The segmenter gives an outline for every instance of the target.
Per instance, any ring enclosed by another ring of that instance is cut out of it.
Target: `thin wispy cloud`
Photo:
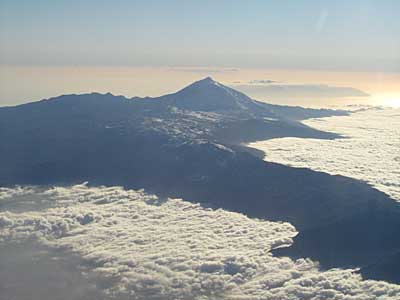
[[[272,80],[250,80],[252,81],[244,82],[237,81],[231,86],[245,93],[253,94],[257,95],[260,94],[271,97],[289,97],[293,98],[300,97],[314,97],[327,98],[350,97],[367,97],[371,95],[359,89],[352,87],[328,85],[324,84],[299,84],[283,83]]]
[[[230,73],[237,72],[241,69],[235,68],[228,68],[200,67],[174,67],[169,69],[172,71],[184,72],[191,73],[210,74],[226,73]]]

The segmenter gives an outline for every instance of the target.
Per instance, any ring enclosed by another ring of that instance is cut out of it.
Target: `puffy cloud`
[[[5,214],[0,216],[0,228],[3,227],[12,226],[14,222],[9,218],[10,217],[6,215],[8,214]]]
[[[320,272],[316,263],[308,259],[275,258],[270,253],[270,249],[290,244],[297,230],[290,224],[248,218],[242,214],[207,208],[178,199],[163,200],[142,191],[125,190],[119,187],[102,187],[90,188],[84,184],[71,187],[60,187],[35,190],[35,188],[18,189],[20,194],[25,192],[25,197],[34,196],[52,203],[50,208],[33,211],[0,213],[0,237],[4,240],[20,240],[35,236],[43,243],[49,246],[68,250],[80,255],[85,262],[87,272],[98,275],[102,280],[105,291],[117,295],[126,294],[133,299],[346,299],[395,299],[400,297],[400,287],[383,282],[365,281],[351,270],[332,270]],[[3,197],[12,199],[14,193],[11,189],[4,192]]]
[[[400,147],[399,130],[400,126],[399,109],[368,109],[354,113],[349,116],[342,116],[308,120],[303,122],[312,127],[324,131],[337,133],[345,136],[345,138],[333,140],[304,139],[300,138],[282,138],[253,143],[249,145],[266,153],[265,160],[276,162],[296,167],[305,167],[320,171],[347,176],[366,181],[395,199],[400,201],[400,177],[399,168],[400,156],[399,151]]]

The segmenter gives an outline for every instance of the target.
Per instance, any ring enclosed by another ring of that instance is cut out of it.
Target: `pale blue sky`
[[[400,72],[400,0],[328,1],[157,1],[114,1],[0,0],[0,63],[10,65],[115,65],[182,66],[264,67],[335,70],[391,71]]]

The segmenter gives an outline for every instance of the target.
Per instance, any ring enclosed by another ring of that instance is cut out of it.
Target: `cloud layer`
[[[275,258],[270,255],[270,249],[291,244],[296,229],[288,223],[272,222],[248,218],[241,214],[204,208],[199,205],[175,199],[163,200],[140,191],[124,190],[118,187],[107,187],[89,188],[84,184],[67,188],[59,187],[48,189],[23,188],[16,191],[12,189],[0,189],[0,201],[11,201],[16,195],[39,198],[53,206],[43,210],[0,213],[0,239],[4,242],[10,240],[23,240],[35,235],[42,243],[79,254],[87,264],[88,272],[97,274],[101,278],[106,292],[116,295],[127,294],[133,299],[326,299],[395,299],[400,297],[400,287],[383,282],[365,281],[351,270],[339,270],[319,271],[317,264],[308,259]]]
[[[265,151],[267,160],[297,167],[305,167],[320,171],[347,176],[366,181],[395,199],[400,201],[400,174],[399,170],[400,162],[400,109],[367,109],[351,115],[308,120],[303,122],[314,128],[325,131],[338,133],[347,137],[343,139],[331,140],[325,140],[294,138],[283,138],[253,143],[249,146]]]
[[[275,98],[327,98],[350,97],[367,97],[370,95],[363,91],[352,87],[348,87],[334,86],[322,84],[291,84],[277,83],[271,80],[253,80],[246,83],[241,83],[233,85],[234,88],[246,93],[256,96],[260,96],[260,95],[274,99]]]

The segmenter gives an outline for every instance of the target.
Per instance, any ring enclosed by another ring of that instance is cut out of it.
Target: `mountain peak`
[[[205,77],[205,78],[200,80],[200,82],[214,83],[217,81],[213,80],[210,76],[209,76]]]
[[[191,84],[177,92],[168,96],[168,104],[185,110],[226,113],[230,115],[241,115],[243,118],[248,117],[254,117],[255,115],[272,117],[273,115],[271,111],[262,105],[260,105],[244,94],[235,90],[216,81],[210,77],[206,77]]]
[[[220,84],[210,77],[209,76],[194,82],[187,87],[194,86],[202,86],[217,85],[215,84],[220,85]]]

